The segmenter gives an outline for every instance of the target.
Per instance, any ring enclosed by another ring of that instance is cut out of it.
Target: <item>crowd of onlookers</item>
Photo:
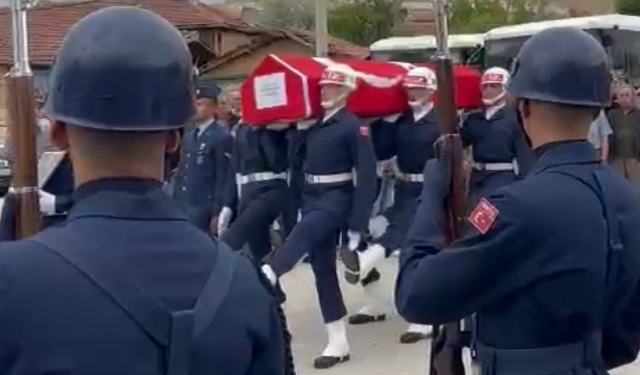
[[[589,134],[589,139],[597,150],[603,161],[607,162],[636,186],[640,189],[640,97],[640,90],[636,91],[631,85],[621,84],[614,86],[612,103],[611,107],[604,109],[592,124]]]

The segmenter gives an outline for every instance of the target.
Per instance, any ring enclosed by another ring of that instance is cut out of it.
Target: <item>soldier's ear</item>
[[[64,151],[69,150],[69,142],[67,129],[67,125],[63,122],[55,120],[53,123],[50,136],[51,137],[51,141],[59,150]]]

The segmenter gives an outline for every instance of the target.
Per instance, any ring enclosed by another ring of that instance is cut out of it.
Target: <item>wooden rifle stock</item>
[[[16,230],[16,238],[20,239],[34,235],[40,230],[40,215],[38,199],[38,183],[37,170],[35,105],[33,83],[33,76],[29,74],[25,75],[19,75],[10,73],[6,78],[8,92],[7,105],[9,116],[9,130],[11,143],[12,161],[12,192],[15,196],[17,207]]]
[[[452,59],[448,50],[447,7],[444,0],[433,0],[436,17],[438,52],[435,57],[437,68],[438,96],[438,112],[442,127],[442,135],[453,139],[456,146],[461,142],[457,124],[457,117],[455,101],[455,85]],[[439,327],[433,327],[434,339],[431,346],[430,367],[430,375],[465,375],[465,370],[462,355],[461,325],[459,321]],[[461,152],[457,152],[461,147],[454,147],[447,155],[436,155],[441,158],[445,157],[450,159],[451,167],[451,177],[450,192],[446,205],[447,222],[448,224],[446,236],[448,246],[462,235],[465,198],[465,187],[462,156]]]

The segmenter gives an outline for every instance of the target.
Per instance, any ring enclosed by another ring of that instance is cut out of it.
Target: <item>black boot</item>
[[[333,367],[338,364],[343,363],[350,360],[350,355],[345,355],[347,356],[340,357],[320,356],[314,360],[314,369],[328,369]]]

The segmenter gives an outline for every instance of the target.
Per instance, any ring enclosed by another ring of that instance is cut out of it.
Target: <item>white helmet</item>
[[[498,67],[494,67],[485,71],[482,77],[481,82],[482,85],[489,84],[500,84],[506,86],[511,78],[510,73],[506,70],[502,68]]]
[[[483,103],[487,106],[491,106],[495,105],[503,99],[506,95],[506,87],[508,84],[511,77],[509,72],[502,68],[498,67],[494,67],[485,71],[482,77],[481,81],[481,85],[492,84],[500,84],[503,88],[502,92],[496,96],[492,98],[483,98]]]
[[[342,86],[347,87],[352,90],[355,90],[357,86],[357,82],[356,73],[352,68],[344,64],[334,64],[336,65],[331,65],[325,69],[322,75],[321,79],[319,83],[321,85],[333,84]]]
[[[426,67],[417,67],[410,70],[403,80],[403,86],[406,88],[423,88],[433,90],[437,90],[437,79],[436,75],[434,71]]]

